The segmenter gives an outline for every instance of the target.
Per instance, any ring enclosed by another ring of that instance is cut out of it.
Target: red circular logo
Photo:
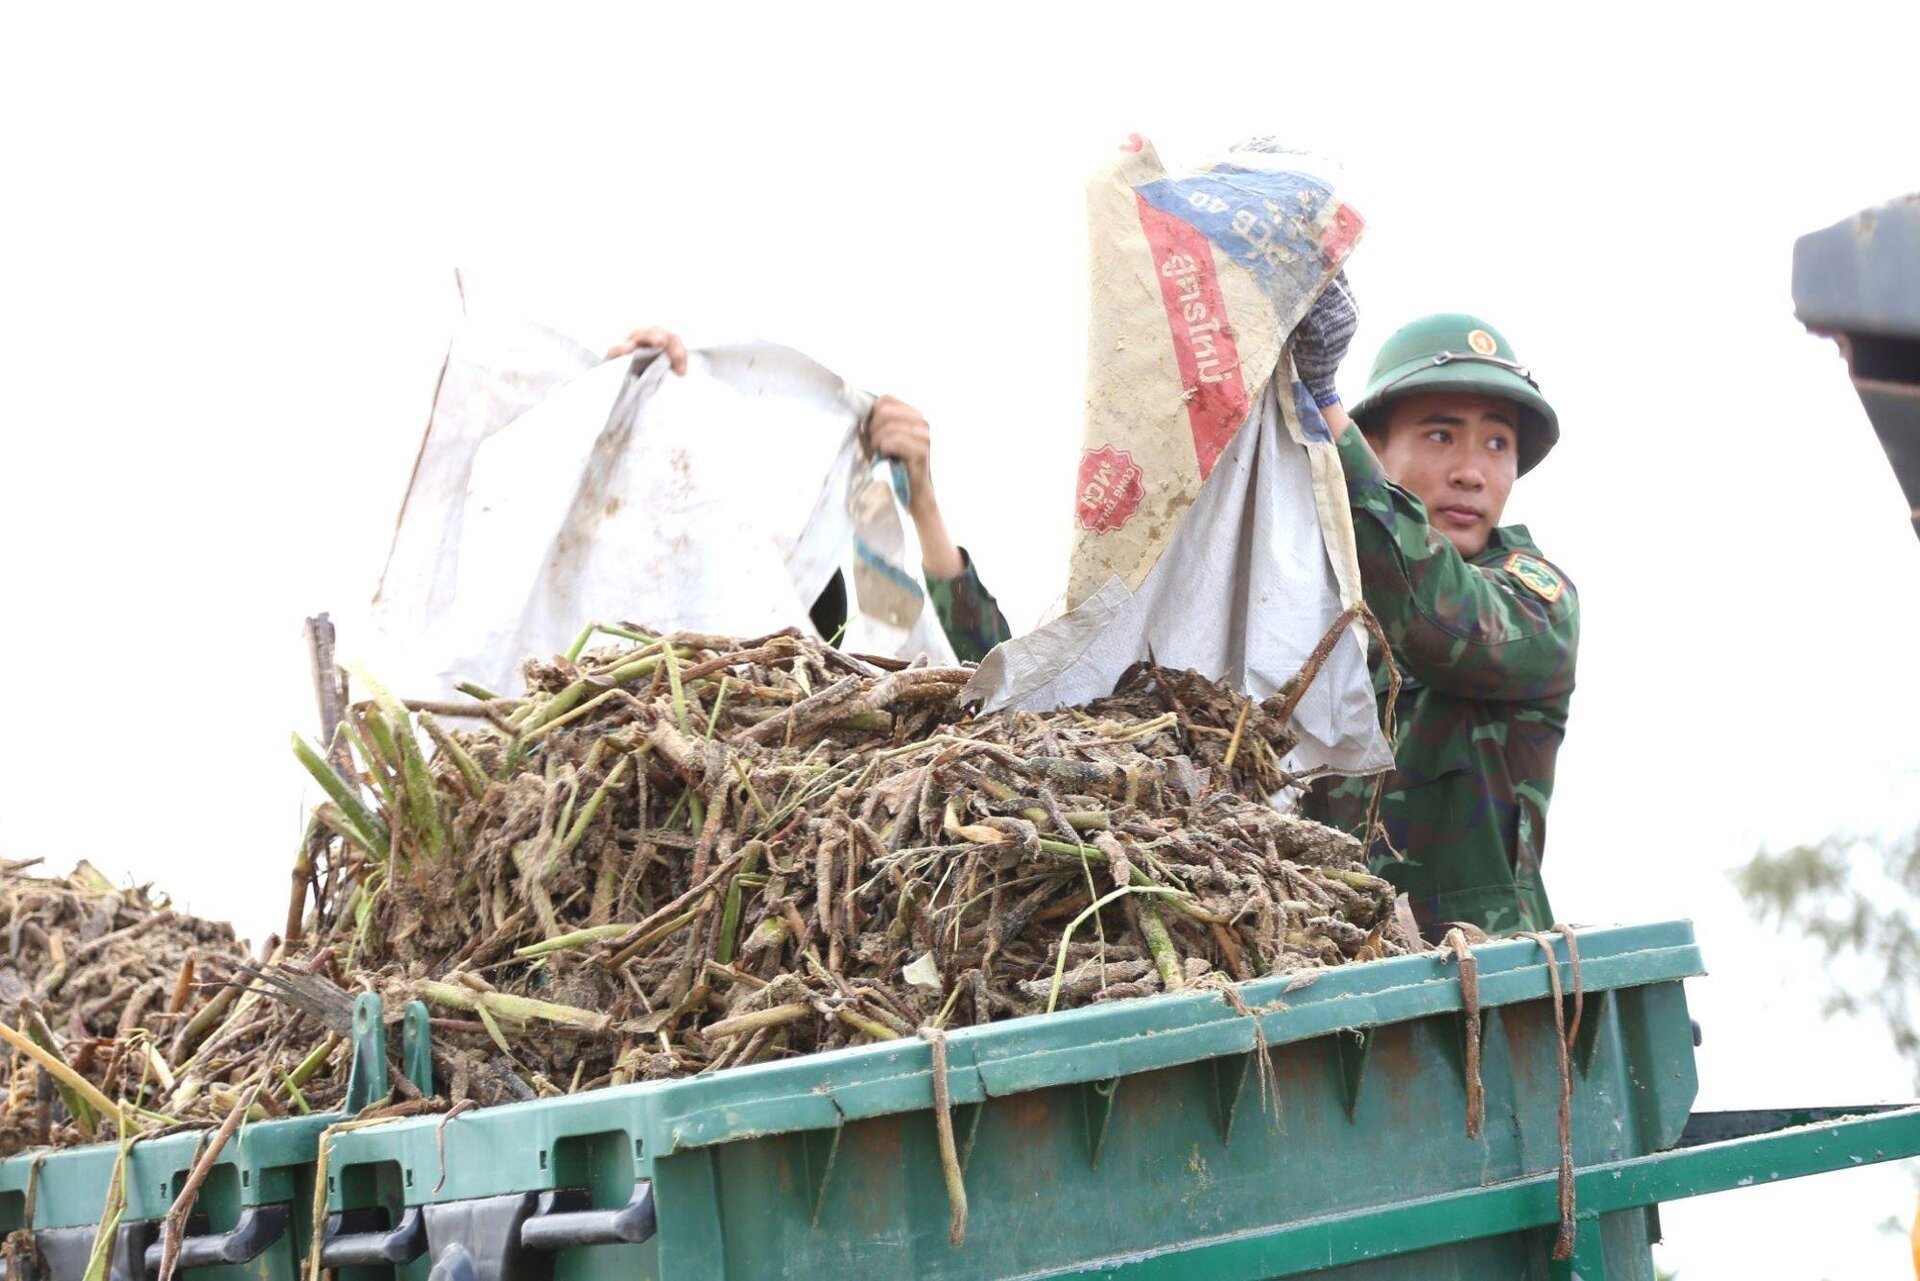
[[[1102,534],[1119,530],[1137,510],[1144,496],[1143,474],[1129,452],[1108,444],[1084,453],[1078,474],[1077,517],[1083,528]]]

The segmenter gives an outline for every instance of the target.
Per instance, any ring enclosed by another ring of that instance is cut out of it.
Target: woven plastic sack
[[[1169,173],[1148,143],[1136,137],[1089,185],[1090,319],[1085,438],[1075,493],[1075,531],[1065,615],[991,653],[969,690],[988,709],[1074,704],[1107,693],[1124,670],[1142,657],[1225,680],[1264,700],[1290,679],[1362,591],[1339,458],[1326,424],[1294,374],[1287,343],[1292,331],[1353,248],[1364,222],[1305,157],[1265,142],[1249,143],[1198,169]],[[1390,764],[1366,667],[1364,629],[1350,625],[1295,712],[1300,768],[1370,773]]]

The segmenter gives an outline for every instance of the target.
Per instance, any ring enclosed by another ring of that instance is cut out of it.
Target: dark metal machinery
[[[1793,293],[1797,317],[1813,332],[1835,337],[1847,359],[1852,380],[1901,486],[1920,535],[1920,192],[1858,213],[1830,227],[1801,237],[1796,243],[1793,264]]]

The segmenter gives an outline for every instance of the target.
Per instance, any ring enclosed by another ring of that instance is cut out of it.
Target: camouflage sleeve
[[[1365,599],[1379,619],[1401,668],[1433,689],[1471,698],[1534,700],[1562,695],[1573,688],[1578,629],[1578,601],[1572,584],[1538,554],[1517,550],[1499,564],[1470,563],[1431,525],[1421,500],[1390,482],[1357,429],[1349,429],[1338,444],[1348,486]]]
[[[1011,631],[995,599],[980,581],[969,553],[962,547],[962,572],[951,578],[927,578],[927,584],[932,602],[942,626],[959,660],[978,663],[994,646],[1010,637]]]

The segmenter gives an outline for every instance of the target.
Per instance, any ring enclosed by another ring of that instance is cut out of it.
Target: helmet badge
[[[1497,350],[1497,344],[1492,335],[1483,329],[1474,329],[1468,334],[1467,339],[1469,345],[1475,353],[1484,356],[1493,356]]]

